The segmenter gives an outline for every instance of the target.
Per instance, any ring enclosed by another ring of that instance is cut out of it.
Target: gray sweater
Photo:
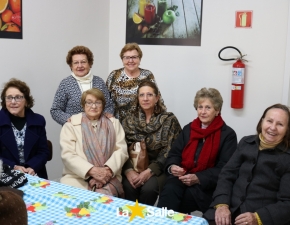
[[[62,125],[73,115],[84,111],[80,103],[82,92],[75,78],[71,75],[62,80],[56,92],[50,112],[53,119],[58,123]],[[114,108],[112,100],[111,100],[109,92],[104,82],[101,78],[97,76],[93,76],[92,87],[100,89],[103,93],[105,97],[106,105],[104,111],[106,113],[114,114]]]

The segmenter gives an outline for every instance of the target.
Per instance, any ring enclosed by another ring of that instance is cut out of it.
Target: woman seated
[[[212,200],[212,194],[215,189],[219,174],[222,168],[230,158],[234,152],[237,146],[237,139],[235,131],[225,124],[221,116],[221,111],[223,100],[218,90],[211,88],[203,88],[196,93],[194,101],[194,106],[197,111],[198,117],[189,124],[184,127],[181,133],[170,150],[168,157],[166,161],[165,170],[168,174],[164,187],[159,199],[158,207],[166,207],[173,210],[184,213],[189,213],[196,210],[204,212],[208,209]]]
[[[106,104],[104,94],[99,89],[93,88],[83,92],[81,99],[81,104],[85,113],[80,113],[71,117],[71,122],[65,123],[61,131],[60,137],[61,155],[64,166],[63,172],[63,176],[60,181],[65,184],[71,185],[77,187],[87,189],[114,196],[122,197],[124,193],[121,182],[122,181],[121,172],[122,167],[128,158],[127,146],[125,140],[125,136],[123,128],[116,118],[108,118],[102,114]]]
[[[133,143],[138,142],[145,141],[149,162],[149,166],[144,171],[140,172],[134,170],[131,160],[127,161],[123,168],[124,174],[123,185],[125,193],[125,198],[129,200],[136,201],[137,198],[139,202],[153,206],[157,199],[159,192],[162,188],[165,179],[165,175],[163,169],[165,160],[173,142],[177,137],[181,130],[180,124],[174,114],[166,111],[162,106],[158,89],[155,83],[148,81],[143,81],[139,86],[137,92],[136,105],[136,109],[134,113],[128,115],[123,121],[123,126],[125,131],[127,143],[130,147]]]
[[[290,206],[290,126],[290,114],[287,106],[279,104],[275,104],[267,108],[264,112],[257,126],[257,134],[244,137],[240,140],[237,150],[229,161],[225,166],[220,174],[217,186],[213,196],[212,209],[209,209],[204,216],[210,221],[210,224],[227,225],[233,224],[240,225],[283,225],[290,224],[290,216],[289,212]]]
[[[1,94],[1,104],[2,108],[0,111],[0,159],[2,159],[4,164],[8,165],[16,170],[33,175],[38,175],[39,177],[48,179],[45,165],[48,159],[50,153],[48,147],[45,126],[46,123],[44,117],[35,113],[31,109],[34,104],[34,100],[30,93],[30,89],[25,82],[16,79],[12,79],[4,85],[4,88]]]

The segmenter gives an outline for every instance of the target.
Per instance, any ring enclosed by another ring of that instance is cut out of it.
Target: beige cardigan
[[[61,131],[60,136],[61,156],[64,166],[63,172],[63,176],[60,181],[62,183],[73,186],[85,189],[88,189],[88,183],[85,181],[87,172],[94,166],[90,163],[89,163],[83,151],[82,142],[82,136],[81,125],[82,113],[71,116],[71,121],[64,124]],[[127,145],[125,139],[125,134],[123,129],[118,119],[114,118],[110,118],[113,124],[115,130],[116,136],[116,143],[114,152],[105,164],[105,165],[109,167],[120,182],[122,181],[121,171],[124,164],[128,158]]]

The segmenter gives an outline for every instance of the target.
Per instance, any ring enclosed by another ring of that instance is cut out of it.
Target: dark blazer
[[[216,186],[219,174],[224,165],[226,164],[236,149],[237,145],[237,137],[235,131],[224,123],[221,129],[221,134],[219,150],[217,157],[216,163],[214,167],[206,169],[207,170],[197,172],[196,175],[199,179],[200,183],[202,189],[211,192],[213,192]],[[174,143],[170,151],[166,161],[165,170],[168,174],[168,167],[173,164],[176,165],[181,166],[182,152],[185,147],[189,141],[190,135],[190,128],[191,123],[185,126]]]
[[[35,113],[30,109],[25,109],[26,122],[27,127],[25,135],[24,146],[25,167],[31,167],[36,172],[38,176],[47,179],[47,174],[45,166],[49,155],[49,152],[47,142],[45,126],[46,123],[44,117],[40,115]],[[0,112],[0,159],[2,159],[4,164],[7,164],[13,168],[16,165],[20,165],[17,146],[14,134],[12,128],[9,113],[6,109],[1,109]]]
[[[250,212],[257,212],[263,224],[264,225],[281,225],[290,224],[290,149],[284,152],[282,146],[278,146],[274,149],[269,149],[259,150],[259,139],[257,135],[243,137],[239,143],[238,148],[230,160],[223,169],[218,180],[218,184],[213,196],[214,200],[211,205],[212,207],[218,204],[228,204],[232,213],[234,213],[239,209],[241,213]],[[205,213],[206,218],[214,219],[214,208]]]

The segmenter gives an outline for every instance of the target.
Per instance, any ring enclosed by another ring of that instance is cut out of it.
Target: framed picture
[[[173,45],[196,46],[201,46],[202,6],[203,0],[127,0],[126,31],[126,43],[131,42],[137,42],[138,44],[151,45]]]
[[[23,35],[23,31],[22,10],[22,0],[0,0],[0,38],[22,39]]]

